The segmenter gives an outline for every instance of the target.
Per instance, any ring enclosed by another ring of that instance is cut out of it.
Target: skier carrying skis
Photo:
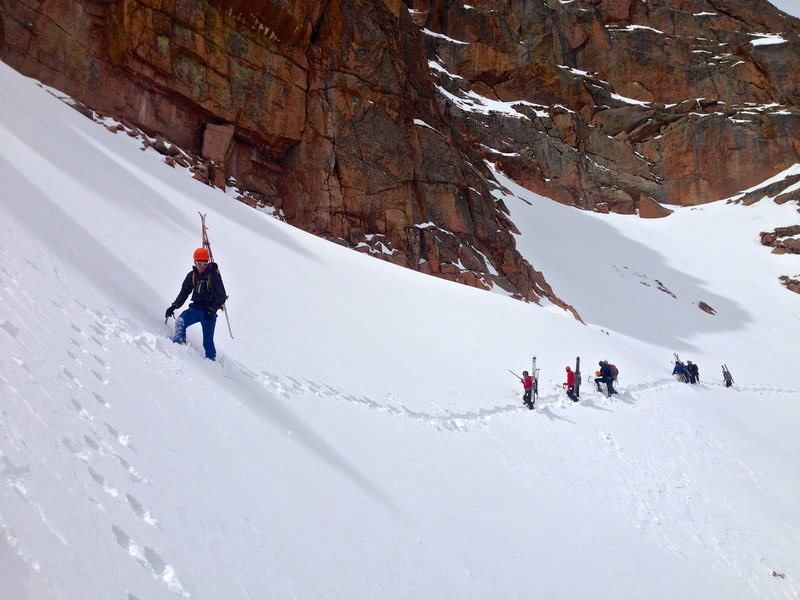
[[[567,380],[565,384],[567,390],[567,394],[570,399],[574,402],[578,402],[579,400],[577,391],[575,387],[575,373],[571,370],[570,366],[565,366]]]
[[[193,254],[194,264],[192,271],[188,273],[183,282],[179,294],[173,303],[166,309],[165,318],[174,317],[174,312],[184,304],[190,293],[192,297],[189,307],[177,317],[175,327],[174,343],[186,343],[186,328],[200,321],[203,333],[203,345],[207,359],[216,360],[216,351],[213,339],[216,321],[216,313],[223,305],[227,297],[224,285],[217,264],[209,261],[209,252],[204,248],[197,248]]]
[[[617,393],[613,386],[613,381],[614,377],[608,362],[606,361],[599,361],[600,371],[600,375],[595,381],[598,391],[601,391],[600,387],[600,383],[605,383],[607,387],[609,397]]]
[[[689,360],[687,362],[686,369],[687,375],[691,384],[695,384],[699,382],[699,368],[696,364]]]
[[[524,389],[523,402],[529,409],[533,409],[534,405],[534,401],[532,399],[533,382],[533,378],[529,375],[528,371],[523,371],[521,380]]]
[[[732,375],[728,369],[726,365],[722,365],[722,370],[724,382],[726,387],[731,387],[733,383]]]
[[[672,373],[673,375],[677,375],[678,380],[689,384],[689,380],[687,372],[686,367],[680,360],[675,360],[675,366]]]

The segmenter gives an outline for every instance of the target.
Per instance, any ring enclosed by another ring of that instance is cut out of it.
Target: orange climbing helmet
[[[193,256],[194,261],[203,261],[208,262],[210,258],[209,253],[206,249],[201,247],[196,249]]]

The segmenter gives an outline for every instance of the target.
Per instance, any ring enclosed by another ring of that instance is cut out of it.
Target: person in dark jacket
[[[216,360],[216,351],[213,339],[216,321],[216,313],[224,304],[227,297],[224,285],[217,264],[209,261],[210,256],[206,248],[199,248],[193,253],[194,265],[192,271],[188,273],[184,280],[179,293],[173,304],[168,307],[165,314],[166,319],[173,316],[176,309],[181,308],[191,293],[191,301],[189,307],[176,318],[174,343],[186,343],[186,328],[200,321],[203,334],[203,344],[206,358]]]
[[[696,364],[691,361],[687,361],[686,369],[690,384],[695,384],[699,382],[699,368]]]
[[[605,383],[607,387],[609,397],[617,393],[613,386],[613,374],[608,362],[606,361],[599,361],[600,371],[599,370],[600,376],[594,380],[596,382],[598,391],[600,391],[600,383]]]

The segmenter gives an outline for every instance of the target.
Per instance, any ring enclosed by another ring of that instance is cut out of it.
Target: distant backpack
[[[618,379],[618,374],[619,372],[617,368],[614,364],[610,364],[609,366],[613,379],[616,380]]]

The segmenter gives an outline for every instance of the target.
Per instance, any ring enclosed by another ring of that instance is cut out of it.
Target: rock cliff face
[[[415,2],[415,19],[427,30],[445,34],[427,37],[439,59],[441,85],[457,98],[449,108],[469,139],[480,140],[485,158],[498,162],[515,180],[549,197],[588,208],[631,213],[643,208],[651,217],[662,213],[654,203],[692,205],[720,199],[753,185],[798,161],[800,154],[800,23],[763,2],[728,0],[619,0],[559,2],[478,1],[465,6],[456,2]],[[494,113],[483,119],[461,118],[461,113],[475,114],[477,96],[501,100],[510,110]]]
[[[698,204],[732,195],[797,162],[800,151],[800,24],[760,0],[573,0],[472,0],[467,4],[453,0],[260,0],[0,0],[0,58],[20,71],[65,91],[94,109],[171,140],[206,163],[202,176],[219,187],[235,182],[252,199],[276,207],[290,223],[407,267],[479,287],[499,286],[533,302],[545,297],[564,307],[539,273],[516,251],[507,209],[491,195],[497,185],[486,162],[492,162],[524,186],[557,200],[593,210],[626,212],[652,218],[670,213],[664,204]]]

